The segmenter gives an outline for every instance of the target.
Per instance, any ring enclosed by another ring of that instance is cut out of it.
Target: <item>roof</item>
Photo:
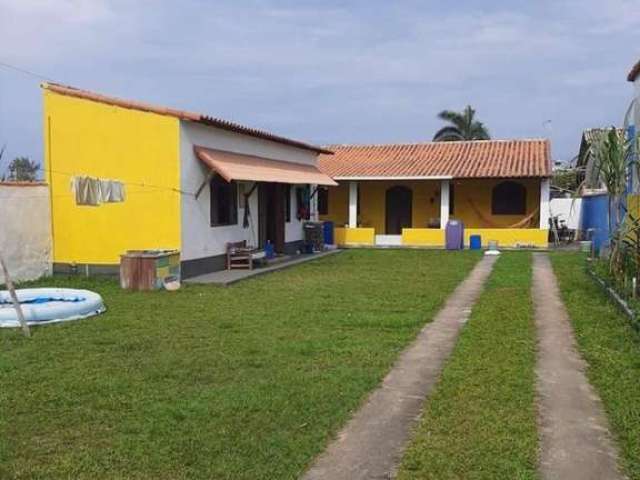
[[[18,181],[6,180],[4,181],[0,181],[0,186],[15,187],[30,187],[47,186],[47,183],[43,181]]]
[[[242,154],[226,151],[212,149],[199,146],[195,146],[194,151],[197,157],[211,169],[216,172],[228,182],[235,180],[285,183],[290,184],[299,184],[338,185],[332,179],[318,169],[315,165],[295,163]]]
[[[587,151],[591,144],[598,141],[615,127],[610,127],[606,128],[601,127],[597,128],[591,128],[583,131],[578,155],[577,159],[576,166],[580,166],[584,165]],[[616,128],[616,130],[621,137],[624,136],[624,130],[620,128]]]
[[[287,138],[262,130],[256,129],[218,118],[203,114],[154,105],[142,102],[126,100],[93,92],[55,83],[42,83],[41,88],[60,94],[115,106],[169,116],[184,120],[203,124],[225,130],[243,134],[319,153],[331,154],[329,150],[300,141]]]
[[[495,140],[417,143],[412,144],[362,145],[336,145],[327,147],[334,151],[334,155],[320,155],[319,160],[319,168],[334,179],[379,179],[394,178],[398,179],[479,178],[551,177],[552,173],[549,141],[544,139],[527,139],[525,140]]]
[[[632,68],[628,74],[627,79],[629,81],[633,83],[640,74],[640,59]]]

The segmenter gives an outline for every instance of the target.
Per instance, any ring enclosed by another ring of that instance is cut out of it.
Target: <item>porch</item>
[[[462,221],[464,225],[464,243],[467,248],[471,235],[480,235],[483,245],[495,240],[502,247],[515,247],[546,248],[548,236],[548,202],[549,180],[545,178],[465,178],[461,179],[441,178],[437,179],[384,179],[339,181],[338,187],[328,187],[323,193],[318,205],[321,220],[329,220],[335,223],[335,241],[338,246],[394,246],[442,248],[445,244],[445,227],[450,218]]]

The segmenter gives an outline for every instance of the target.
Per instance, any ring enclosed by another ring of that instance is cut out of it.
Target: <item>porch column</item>
[[[310,202],[310,217],[311,221],[317,222],[319,221],[318,206],[318,185],[314,184],[309,185],[310,192],[314,193],[312,200]]]
[[[441,180],[440,197],[440,228],[444,230],[449,219],[450,201],[450,180]]]
[[[358,183],[355,181],[351,181],[349,184],[349,228],[357,228],[358,206],[357,202],[358,194]]]
[[[550,203],[550,179],[546,178],[541,180],[540,185],[540,223],[539,228],[545,230],[549,230]]]

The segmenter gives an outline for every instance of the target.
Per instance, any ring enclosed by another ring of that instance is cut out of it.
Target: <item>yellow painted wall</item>
[[[335,222],[336,227],[348,225],[349,186],[349,182],[340,182],[338,186],[334,187],[328,187],[328,213],[324,215],[319,216],[321,221],[331,221]]]
[[[384,234],[386,226],[385,218],[386,202],[386,190],[394,186],[404,186],[411,189],[413,198],[412,213],[412,222],[414,227],[427,227],[428,218],[439,218],[439,182],[433,181],[364,181],[359,183],[359,194],[360,202],[358,220],[358,225],[362,227],[374,228],[377,233]],[[329,187],[329,211],[327,215],[320,215],[321,221],[330,220],[341,226],[348,223],[349,182],[341,182],[338,187]]]
[[[374,228],[377,234],[385,234],[385,195],[388,188],[399,185],[411,188],[413,194],[412,217],[412,229],[427,228],[429,218],[440,218],[440,182],[423,180],[407,181],[359,181],[359,190],[360,204],[358,220],[358,226]],[[523,215],[491,215],[491,190],[502,180],[486,179],[465,179],[463,180],[454,180],[454,210],[451,218],[461,219],[467,228],[506,228],[524,219],[539,208],[540,194],[540,179],[520,179],[514,180],[523,184],[527,191],[527,212]],[[344,225],[348,222],[349,182],[344,181],[337,187],[329,187],[329,214],[320,216],[321,220],[332,220],[338,225]],[[535,227],[539,226],[539,217],[536,213],[532,218],[529,226]]]
[[[467,228],[506,228],[525,218],[539,208],[540,200],[540,179],[517,179],[513,180],[524,185],[527,192],[526,215],[491,215],[491,194],[493,187],[503,180],[489,179],[466,179],[464,180],[454,180],[455,198],[455,208],[452,217],[461,220]],[[539,215],[534,215],[530,226],[539,227]]]
[[[180,248],[180,195],[177,191],[180,187],[179,150],[179,121],[171,117],[122,108],[61,95],[44,89],[45,177],[52,187],[53,262],[63,263],[118,264],[120,254],[130,249]],[[126,200],[121,203],[103,204],[99,206],[77,206],[70,186],[72,175],[86,175],[126,182]]]
[[[335,228],[334,235],[336,244],[341,246],[350,245],[374,245],[375,241],[375,230],[372,228]]]

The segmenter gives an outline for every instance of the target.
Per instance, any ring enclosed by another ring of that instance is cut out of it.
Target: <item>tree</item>
[[[490,139],[489,132],[482,122],[475,120],[475,111],[471,106],[467,106],[462,113],[447,110],[441,111],[437,116],[450,124],[437,131],[433,138],[433,141],[453,141],[476,140],[486,140]]]
[[[9,173],[8,180],[13,181],[35,181],[37,177],[37,172],[40,167],[39,163],[31,160],[27,157],[16,157],[8,166]]]

